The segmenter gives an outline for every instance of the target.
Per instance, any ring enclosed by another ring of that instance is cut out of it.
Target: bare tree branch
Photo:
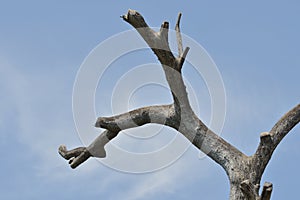
[[[178,69],[177,67],[178,71],[181,71],[183,64],[188,53],[190,49],[189,47],[188,48],[187,46],[182,54],[178,59]]]
[[[112,117],[100,117],[94,126],[108,129],[103,132],[87,147],[81,147],[73,149],[68,151],[66,147],[62,144],[59,148],[59,154],[67,160],[70,160],[69,164],[74,169],[89,158],[94,157],[102,158],[106,157],[106,153],[104,147],[107,143],[118,135],[121,130],[137,127],[149,123],[155,123],[169,126],[176,129],[178,128],[178,124],[180,124],[180,120],[175,115],[174,108],[173,104],[169,105],[157,106],[151,106],[138,109],[119,115]]]
[[[292,128],[300,122],[300,103],[287,113],[274,125],[270,132],[263,132],[260,136],[260,142],[254,155],[250,156],[246,155],[209,129],[196,115],[192,109],[188,98],[188,94],[182,76],[182,67],[189,50],[187,46],[183,52],[182,39],[180,29],[181,12],[179,13],[175,28],[178,48],[178,57],[175,57],[170,48],[168,40],[169,26],[169,22],[163,22],[159,31],[157,32],[150,28],[145,21],[142,15],[133,10],[129,10],[127,14],[121,17],[136,29],[157,57],[161,64],[165,74],[174,102],[169,105],[159,105],[140,108],[126,113],[110,117],[99,117],[94,126],[106,129],[87,147],[80,147],[69,151],[65,146],[59,146],[59,154],[69,162],[72,168],[75,168],[92,156],[102,158],[106,156],[104,146],[119,134],[123,130],[140,126],[150,123],[154,123],[172,127],[183,135],[197,148],[206,154],[226,170],[230,183],[230,200],[270,200],[272,189],[272,183],[265,183],[262,190],[262,194],[259,197],[259,186],[262,175],[275,149]]]
[[[180,132],[198,148],[204,152],[228,171],[230,171],[229,168],[228,160],[233,157],[237,160],[245,156],[245,155],[207,128],[207,127],[194,113],[190,105],[185,85],[182,77],[181,70],[186,56],[189,50],[188,46],[184,52],[180,54],[178,58],[174,56],[170,49],[168,41],[163,38],[149,27],[142,16],[137,11],[129,10],[127,14],[123,16],[123,19],[137,29],[137,30],[158,58],[161,63],[165,73],[174,101],[175,112],[177,116],[180,115],[180,124],[178,131]],[[179,25],[181,14],[179,14],[176,27],[177,31],[178,40],[179,49],[182,49],[181,33],[180,32]]]
[[[214,133],[194,114],[189,102],[185,84],[180,70],[182,66],[189,49],[188,46],[179,58],[175,58],[169,47],[168,38],[168,34],[169,22],[164,22],[159,32],[153,31],[147,24],[141,15],[137,12],[133,10],[129,10],[127,14],[121,17],[127,22],[137,29],[140,34],[148,44],[160,61],[164,70],[174,101],[172,105],[153,106],[137,109],[123,114],[111,117],[99,117],[95,125],[97,127],[105,128],[107,131],[101,134],[87,149],[93,157],[105,157],[104,145],[117,136],[120,131],[130,128],[141,126],[147,123],[156,123],[172,127],[182,133],[188,140],[222,166],[228,173],[230,172],[231,160],[240,160],[246,156],[241,152]],[[82,161],[81,154],[75,158],[76,164],[80,162],[76,160]],[[64,151],[70,155],[74,155],[70,152]]]
[[[126,113],[111,117],[99,117],[96,122],[95,127],[99,127],[104,128],[113,132],[119,132],[119,131],[140,126],[149,123],[155,123],[169,126],[178,129],[178,124],[180,123],[180,119],[176,117],[173,104],[169,105],[151,106],[140,108]]]
[[[181,56],[183,52],[182,38],[180,28],[180,22],[182,14],[183,13],[179,13],[178,16],[177,21],[175,27],[177,41],[178,49],[178,55]]]
[[[253,157],[253,165],[255,166],[257,174],[258,174],[257,179],[256,178],[255,182],[261,181],[259,177],[261,177],[264,171],[264,170],[269,162],[274,151],[278,145],[282,140],[289,132],[290,130],[300,122],[300,104],[296,106],[284,115],[274,126],[271,130],[270,132],[265,132],[260,135],[260,142],[258,146],[257,150]]]
[[[298,105],[284,115],[275,125],[272,129],[271,128],[270,134],[273,139],[274,149],[279,144],[284,137],[288,134],[290,130],[300,122],[300,104],[298,104]]]

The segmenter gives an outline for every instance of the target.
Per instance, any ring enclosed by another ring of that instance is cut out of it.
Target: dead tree
[[[179,57],[175,57],[169,46],[168,38],[169,22],[163,22],[160,30],[156,32],[148,26],[141,14],[133,10],[129,10],[127,14],[121,17],[136,29],[152,50],[157,57],[162,66],[173,97],[173,103],[169,105],[152,106],[140,108],[126,113],[111,117],[101,117],[97,119],[95,126],[106,129],[89,147],[81,147],[71,150],[67,150],[65,146],[59,146],[59,152],[62,157],[68,160],[71,167],[75,168],[91,157],[106,157],[104,145],[114,138],[123,130],[140,126],[150,123],[155,123],[171,127],[181,133],[197,148],[205,153],[225,170],[230,182],[230,200],[269,200],[272,192],[272,183],[265,183],[260,195],[259,191],[261,178],[268,163],[276,147],[289,132],[300,120],[300,103],[284,115],[274,126],[269,132],[264,132],[260,134],[260,142],[256,151],[253,155],[249,156],[246,155],[209,129],[196,115],[193,111],[190,105],[186,89],[181,72],[189,47],[183,48],[179,24],[180,24],[181,13],[178,18],[175,28],[177,38],[178,52]]]

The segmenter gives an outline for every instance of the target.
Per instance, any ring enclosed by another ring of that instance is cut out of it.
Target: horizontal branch
[[[150,123],[155,123],[165,125],[172,127],[176,129],[178,128],[180,122],[180,118],[175,113],[173,104],[169,105],[150,106],[141,108],[122,114],[111,117],[99,117],[96,122],[95,127],[104,128],[113,132],[119,132],[119,131],[140,126]]]

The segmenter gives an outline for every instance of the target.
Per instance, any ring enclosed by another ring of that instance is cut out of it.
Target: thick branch
[[[144,107],[126,113],[111,117],[99,117],[96,122],[95,126],[98,127],[104,128],[113,132],[119,132],[119,131],[140,126],[149,123],[155,123],[169,126],[178,129],[179,124],[181,120],[175,114],[174,108],[173,104],[169,105],[155,106]]]
[[[175,64],[175,58],[170,49],[166,35],[169,27],[168,22],[164,22],[159,32],[156,32],[149,27],[145,21],[141,14],[140,15],[137,11],[129,9],[127,14],[122,16],[123,19],[130,24],[136,29],[156,55],[157,56],[159,60],[163,65],[172,66]]]
[[[159,32],[156,32],[149,27],[142,16],[138,12],[133,10],[129,10],[127,14],[123,16],[123,19],[135,28],[146,42],[155,54],[159,60],[162,65],[165,72],[166,78],[169,84],[174,101],[175,105],[176,112],[181,112],[182,108],[191,110],[186,90],[181,74],[181,69],[185,58],[189,48],[187,48],[184,55],[180,54],[178,58],[175,57],[171,51],[169,45],[167,38],[169,23],[164,22]],[[182,46],[182,43],[179,44]]]
[[[103,158],[106,157],[106,152],[104,146],[111,140],[118,135],[121,130],[123,130],[143,125],[149,123],[155,123],[169,126],[177,129],[180,123],[180,119],[175,114],[174,107],[172,103],[171,105],[153,106],[146,107],[138,109],[119,115],[112,117],[99,117],[95,125],[95,126],[107,129],[103,132],[87,147],[81,147],[69,150],[63,145],[60,146],[58,151],[61,156],[67,160],[70,160],[69,163],[72,168],[75,168],[88,159],[88,158],[93,157]]]

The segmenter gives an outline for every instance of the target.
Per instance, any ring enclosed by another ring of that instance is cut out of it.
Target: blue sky
[[[81,146],[82,142],[76,132],[72,110],[72,91],[77,72],[82,62],[92,49],[109,37],[132,28],[118,17],[126,13],[129,8],[135,9],[141,12],[150,26],[160,26],[163,20],[168,20],[173,28],[179,11],[183,13],[182,22],[182,31],[200,43],[208,52],[217,65],[224,82],[227,98],[227,114],[222,136],[247,154],[251,154],[255,151],[261,132],[268,131],[284,113],[300,102],[299,88],[300,60],[299,54],[300,16],[300,4],[296,1],[253,1],[249,2],[231,1],[222,2],[210,1],[187,2],[165,1],[151,1],[140,3],[133,1],[106,3],[94,1],[47,1],[11,1],[0,3],[0,126],[0,145],[2,154],[0,187],[1,199],[96,199],[191,199],[195,198],[212,199],[228,199],[229,185],[224,170],[208,158],[199,160],[198,150],[192,147],[178,160],[168,167],[152,173],[136,174],[119,172],[101,164],[95,159],[91,159],[73,171],[57,153],[57,149],[60,144],[65,144],[69,147]],[[290,199],[295,197],[298,189],[300,152],[299,147],[299,124],[290,133],[278,147],[263,177],[263,181],[269,181],[274,184],[273,199]],[[137,64],[157,61],[149,50],[142,53],[131,54],[124,60],[125,70]],[[151,99],[144,96],[148,93],[142,90],[133,105],[147,105],[151,103],[164,103],[171,98],[167,95]],[[100,105],[106,105],[111,99],[105,99],[107,90],[97,91],[96,98],[99,102],[96,115],[110,114]],[[200,109],[206,110],[208,99],[204,97],[204,101],[199,103]],[[188,68],[184,72],[187,80],[193,78]],[[112,87],[113,82],[106,78],[107,89]],[[197,91],[197,96],[201,101],[201,91]],[[157,88],[162,93],[168,90]],[[200,114],[205,120],[210,117]],[[122,139],[116,141],[122,146]],[[122,73],[116,70],[110,73]]]

